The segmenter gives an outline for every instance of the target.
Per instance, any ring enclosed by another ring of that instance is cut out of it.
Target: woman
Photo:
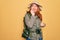
[[[24,24],[26,24],[27,28],[29,31],[29,36],[25,39],[28,40],[43,40],[41,28],[42,27],[46,26],[45,25],[42,21],[42,15],[40,13],[41,9],[40,8],[41,6],[36,3],[32,3],[29,8],[29,10],[26,14],[24,18]],[[27,34],[28,34],[28,33],[27,32]]]

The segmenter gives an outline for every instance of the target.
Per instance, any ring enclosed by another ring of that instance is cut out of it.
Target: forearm
[[[28,28],[32,28],[35,20],[35,17],[33,16],[31,16],[30,20],[27,14],[26,16],[25,18],[25,22],[28,27]]]

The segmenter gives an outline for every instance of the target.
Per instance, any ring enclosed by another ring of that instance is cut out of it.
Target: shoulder
[[[27,11],[24,17],[31,17],[31,13],[28,11]]]

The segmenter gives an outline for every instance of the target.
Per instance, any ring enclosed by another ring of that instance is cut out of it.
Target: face
[[[37,12],[38,8],[36,4],[33,4],[31,8],[31,9],[33,12]]]

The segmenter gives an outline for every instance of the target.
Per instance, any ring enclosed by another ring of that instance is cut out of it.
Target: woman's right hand
[[[33,16],[35,15],[34,11],[31,10],[32,17]]]

